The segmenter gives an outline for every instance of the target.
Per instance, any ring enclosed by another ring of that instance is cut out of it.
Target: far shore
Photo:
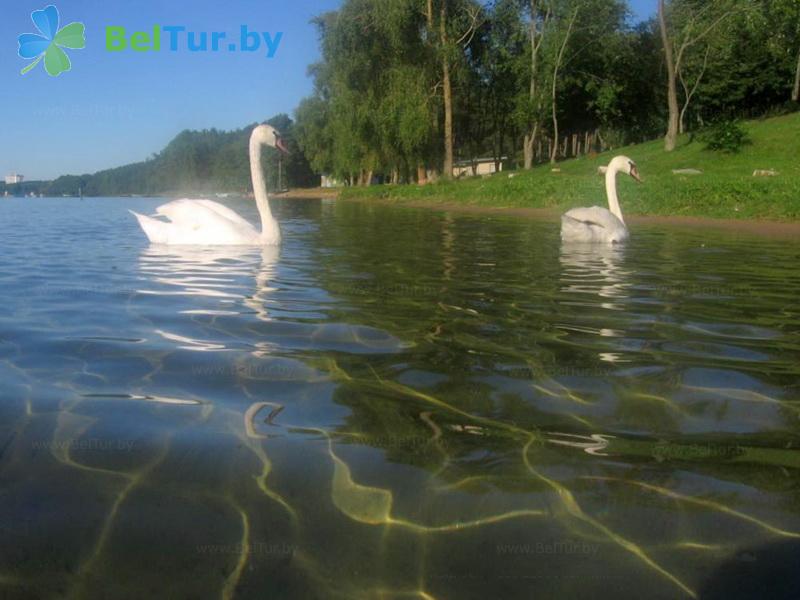
[[[519,217],[558,222],[563,211],[555,208],[501,207],[466,204],[454,202],[399,201],[390,199],[353,197],[343,198],[338,195],[338,190],[330,188],[293,189],[288,193],[272,196],[276,198],[314,199],[336,199],[342,201],[386,205],[400,208],[429,209],[446,212]],[[783,221],[748,219],[730,219],[682,216],[643,215],[632,214],[624,216],[628,225],[652,225],[699,229],[711,229],[728,231],[734,233],[750,234],[775,238],[800,240],[800,221]]]
[[[286,192],[277,193],[277,192],[269,193],[270,197],[285,199],[336,199],[339,195],[340,189],[336,188],[328,188],[317,187],[313,188],[299,188],[291,189]]]

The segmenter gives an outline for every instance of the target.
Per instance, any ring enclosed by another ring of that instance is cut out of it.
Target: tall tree
[[[570,13],[565,19],[566,25],[560,27],[559,38],[559,43],[552,62],[553,69],[551,83],[551,111],[553,130],[553,141],[550,158],[550,163],[555,163],[558,155],[559,141],[559,133],[558,110],[557,96],[559,79],[559,74],[564,62],[566,54],[575,25],[577,19],[581,9],[581,2],[575,2]]]
[[[800,0],[762,0],[762,5],[765,15],[765,21],[764,26],[771,32],[769,43],[776,58],[781,61],[786,60],[791,64],[791,71],[793,78],[793,83],[791,87],[791,101],[800,102]]]
[[[527,126],[523,142],[523,153],[524,169],[532,168],[534,153],[534,145],[538,138],[543,114],[543,90],[544,86],[541,56],[542,44],[545,38],[552,15],[552,10],[550,2],[546,0],[530,0],[529,7],[529,22],[528,33],[530,48],[530,67],[528,91],[528,103],[526,113]]]
[[[453,91],[452,72],[455,62],[463,57],[463,49],[469,45],[484,17],[481,5],[473,0],[438,0],[438,49],[441,65],[441,82],[444,119],[443,134],[443,177],[448,178],[452,177],[454,158],[453,111]],[[429,0],[428,7],[432,14],[433,4]]]
[[[688,52],[694,46],[703,41],[717,28],[736,11],[744,8],[744,2],[735,0],[674,0],[667,6],[664,0],[658,0],[658,17],[665,56],[667,80],[668,124],[665,140],[665,151],[671,151],[675,148],[680,127],[681,110],[678,99],[678,85]]]

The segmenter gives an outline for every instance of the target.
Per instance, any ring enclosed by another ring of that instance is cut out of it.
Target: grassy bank
[[[624,154],[636,161],[645,183],[639,186],[629,178],[620,176],[619,193],[625,214],[662,215],[784,220],[800,220],[800,113],[742,124],[753,142],[736,155],[706,151],[702,142],[684,137],[674,152],[664,153],[662,140],[620,148],[596,156],[565,161],[558,164],[559,172],[551,172],[551,165],[543,165],[528,171],[504,172],[489,177],[437,183],[430,185],[374,186],[367,188],[348,188],[341,193],[343,199],[381,199],[385,201],[440,204],[461,204],[492,207],[570,208],[576,206],[605,205],[603,178],[597,174],[597,167],[606,164],[615,155]],[[773,169],[779,173],[774,177],[752,177],[755,169]],[[702,175],[674,175],[673,169],[701,169]]]

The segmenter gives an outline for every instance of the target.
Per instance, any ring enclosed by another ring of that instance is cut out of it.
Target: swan
[[[626,241],[629,236],[619,204],[616,188],[616,175],[620,172],[628,174],[641,184],[641,181],[636,164],[626,156],[617,156],[609,163],[605,175],[607,197],[610,210],[596,206],[588,208],[575,208],[562,215],[561,237],[564,242],[582,242],[614,244]]]
[[[249,150],[251,177],[256,203],[261,219],[261,231],[228,207],[214,201],[202,199],[180,199],[159,206],[154,216],[147,216],[131,211],[151,243],[171,245],[255,245],[266,246],[279,244],[281,239],[279,225],[272,215],[269,205],[264,174],[261,167],[261,146],[265,145],[277,148],[280,152],[288,153],[279,133],[269,125],[263,124],[254,128],[250,137]]]

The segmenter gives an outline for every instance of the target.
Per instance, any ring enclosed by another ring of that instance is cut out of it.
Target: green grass
[[[346,188],[341,195],[346,199],[378,199],[400,203],[461,204],[473,206],[551,208],[566,209],[577,206],[606,205],[603,178],[597,174],[597,167],[608,163],[614,155],[624,154],[636,161],[645,183],[639,186],[628,177],[619,176],[619,196],[625,214],[674,215],[743,219],[800,220],[800,113],[743,123],[752,142],[738,154],[726,154],[704,150],[704,142],[683,137],[674,153],[665,153],[662,139],[618,149],[594,156],[565,161],[557,165],[561,172],[553,173],[550,165],[542,165],[528,171],[503,172],[495,175],[427,185],[374,186],[366,188]],[[673,175],[672,169],[697,168],[704,174],[695,176]],[[777,177],[752,177],[755,169],[773,169],[779,173]]]

